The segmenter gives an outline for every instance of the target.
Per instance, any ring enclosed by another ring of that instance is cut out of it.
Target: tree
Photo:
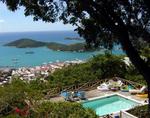
[[[31,115],[29,116],[39,118],[43,117],[48,118],[60,118],[58,117],[65,118],[82,118],[80,117],[85,118],[98,118],[98,117],[94,111],[90,109],[85,109],[81,104],[77,103],[61,102],[56,102],[58,103],[52,102],[44,102],[40,104],[35,107],[34,111],[31,111]]]
[[[145,0],[0,0],[6,4],[10,10],[14,11],[21,6],[25,6],[25,14],[26,16],[30,15],[34,15],[34,20],[42,20],[46,22],[54,22],[60,19],[64,21],[64,23],[69,23],[77,26],[77,30],[79,34],[85,38],[87,43],[89,47],[102,45],[106,47],[111,49],[115,43],[121,44],[123,49],[134,65],[144,77],[147,83],[148,87],[148,94],[150,98],[150,72],[150,68],[146,61],[142,59],[139,53],[139,49],[136,48],[136,43],[140,40],[149,44],[150,44],[150,39],[149,41],[150,35],[149,31],[150,21],[150,3]],[[150,111],[150,104],[149,108]],[[150,100],[149,98],[149,104]]]
[[[78,103],[60,102],[55,103],[57,102],[44,101],[42,98],[43,98],[43,94],[41,90],[39,91],[40,88],[35,86],[39,86],[41,87],[38,83],[35,85],[36,82],[31,83],[27,83],[17,79],[15,80],[13,80],[11,84],[0,86],[0,117],[7,118],[24,118],[24,117],[28,118],[32,117],[33,118],[39,118],[43,117],[48,118],[55,118],[59,117],[64,118],[74,118],[76,115],[76,118],[98,118],[98,117],[95,112],[91,109],[87,109],[82,106],[82,105]]]
[[[127,65],[124,63],[123,58],[124,57],[113,55],[112,55],[108,53],[109,54],[95,56],[92,60],[91,62],[91,64],[92,62],[91,67],[93,70],[89,70],[89,72],[95,71],[96,73],[93,74],[100,73],[101,75],[100,77],[99,75],[96,77],[107,78],[111,78],[115,76],[117,77],[121,77],[123,78],[125,77],[125,73],[127,73]],[[99,70],[101,71],[96,71]]]
[[[14,79],[11,84],[5,85],[0,87],[0,114],[3,115],[1,114],[5,115],[12,112],[17,107],[22,109],[26,106],[28,106],[28,104],[32,105],[36,104],[37,101],[41,100],[42,97],[43,99],[43,95],[38,89],[34,88],[33,89],[33,85],[29,84],[18,79]]]

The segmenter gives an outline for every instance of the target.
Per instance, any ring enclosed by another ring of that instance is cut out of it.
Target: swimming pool
[[[100,116],[104,115],[109,114],[120,111],[121,110],[129,109],[134,107],[138,105],[139,105],[141,104],[137,102],[126,98],[122,97],[118,95],[113,95],[111,96],[105,97],[97,99],[91,100],[86,101],[82,103],[83,107],[88,108],[90,108],[96,111],[96,114]]]

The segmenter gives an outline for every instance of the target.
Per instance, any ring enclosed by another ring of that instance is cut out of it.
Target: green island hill
[[[64,44],[53,42],[46,42],[38,41],[30,39],[24,38],[25,39],[21,39],[10,42],[4,45],[5,46],[13,46],[19,48],[31,48],[42,47],[46,47],[53,50],[62,51],[80,51],[78,52],[87,51],[92,51],[96,50],[94,49],[87,50],[85,46],[85,43],[81,43],[69,44],[70,45]]]
[[[73,37],[67,37],[64,39],[69,40],[85,40],[83,38]]]

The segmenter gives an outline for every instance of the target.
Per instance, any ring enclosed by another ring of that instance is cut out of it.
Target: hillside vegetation
[[[67,86],[75,84],[83,83],[100,79],[110,78],[115,76],[120,77],[126,79],[144,84],[145,84],[145,81],[144,81],[142,76],[139,73],[134,67],[135,66],[130,66],[130,67],[125,64],[123,60],[124,56],[119,56],[108,54],[104,54],[106,55],[98,55],[92,58],[88,61],[86,63],[74,65],[67,67],[64,68],[56,71],[46,79],[51,83],[52,87],[57,86],[61,87],[62,86]]]
[[[86,62],[86,63],[74,65],[71,65],[62,69],[60,69],[56,71],[48,77],[46,78],[47,82],[44,82],[39,79],[41,78],[36,78],[38,79],[30,82],[31,83],[24,82],[21,80],[17,79],[13,79],[12,83],[2,86],[0,86],[0,117],[9,118],[18,117],[23,118],[21,113],[19,116],[17,113],[14,113],[14,108],[18,108],[22,110],[26,109],[26,101],[28,101],[31,105],[26,115],[27,117],[28,118],[32,117],[33,118],[41,118],[41,116],[45,117],[47,116],[53,118],[57,117],[57,115],[62,116],[61,118],[75,118],[73,117],[80,118],[97,118],[95,112],[89,109],[86,109],[82,107],[83,106],[78,103],[66,103],[68,102],[61,103],[57,102],[59,103],[44,102],[40,104],[36,101],[43,100],[47,94],[46,90],[50,90],[56,87],[62,87],[69,86],[77,84],[79,84],[100,79],[110,78],[116,76],[144,84],[145,82],[143,78],[136,69],[132,66],[127,66],[123,61],[124,56],[119,56],[108,54],[104,54],[106,55],[99,55],[95,56]]]
[[[128,110],[129,113],[134,115],[135,116],[139,118],[149,118],[148,111],[149,113],[148,109],[148,105],[144,105],[142,106],[138,106],[132,109]]]
[[[98,117],[94,111],[90,109],[84,109],[82,105],[78,103],[62,102],[56,102],[56,103],[49,101],[45,102],[43,101],[44,95],[38,88],[37,86],[40,86],[40,82],[36,85],[32,83],[27,83],[20,80],[16,80],[14,79],[11,84],[7,85],[3,86],[5,87],[0,86],[0,118],[60,118],[58,117],[65,118],[98,118]],[[44,102],[39,102],[40,100]]]
[[[63,44],[60,44],[53,42],[49,43],[47,45],[48,48],[54,50],[67,51],[85,51],[85,46],[84,48],[85,44],[83,43],[79,43],[67,45]]]

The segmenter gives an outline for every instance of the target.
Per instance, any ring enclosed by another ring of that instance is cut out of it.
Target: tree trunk
[[[148,107],[148,117],[150,118],[150,82],[147,82],[148,90],[148,99],[149,97],[148,104],[149,104]]]
[[[149,114],[148,118],[150,118],[150,68],[140,56],[131,43],[130,39],[129,41],[129,36],[127,30],[125,26],[121,26],[123,27],[119,27],[119,31],[121,32],[118,32],[119,39],[121,43],[123,49],[126,53],[127,55],[130,59],[133,64],[139,71],[143,76],[144,78],[147,83],[148,89],[148,96],[149,100],[148,101],[149,105],[148,103],[148,114]]]
[[[132,63],[139,71],[143,76],[146,82],[147,82],[148,90],[148,96],[149,100],[147,101],[149,101],[148,108],[148,112],[150,115],[150,69],[149,65],[141,58],[138,52],[134,47],[131,42],[129,38],[128,30],[127,28],[120,17],[119,17],[113,12],[113,8],[112,10],[110,7],[109,12],[114,19],[114,21],[118,22],[118,26],[114,26],[115,22],[112,22],[110,21],[111,28],[115,30],[111,31],[117,36],[118,36],[120,42],[124,51],[125,51],[127,55],[130,59]],[[149,114],[148,118],[150,118],[150,116]]]
[[[149,9],[150,12],[150,1],[148,0],[144,0],[144,2]]]
[[[117,36],[118,36],[120,42],[124,51],[125,51],[127,55],[130,59],[133,64],[139,71],[143,76],[145,80],[147,83],[148,89],[149,89],[148,93],[149,101],[149,105],[148,109],[150,113],[150,68],[146,62],[141,58],[137,51],[133,46],[129,38],[128,30],[120,17],[115,13],[114,14],[114,9],[108,6],[108,9],[102,9],[101,6],[97,6],[99,5],[94,2],[89,3],[91,4],[101,13],[100,15],[94,12],[92,8],[91,8],[87,6],[89,5],[85,6],[86,11],[95,19],[97,19],[97,23],[101,23],[100,24],[102,23],[100,22],[102,18],[105,18],[106,23],[103,24],[110,29],[111,29],[112,33],[113,33]],[[116,26],[115,24],[117,21],[118,25]],[[106,4],[105,4],[106,6],[108,5]],[[113,19],[113,20],[111,19],[112,17]]]

